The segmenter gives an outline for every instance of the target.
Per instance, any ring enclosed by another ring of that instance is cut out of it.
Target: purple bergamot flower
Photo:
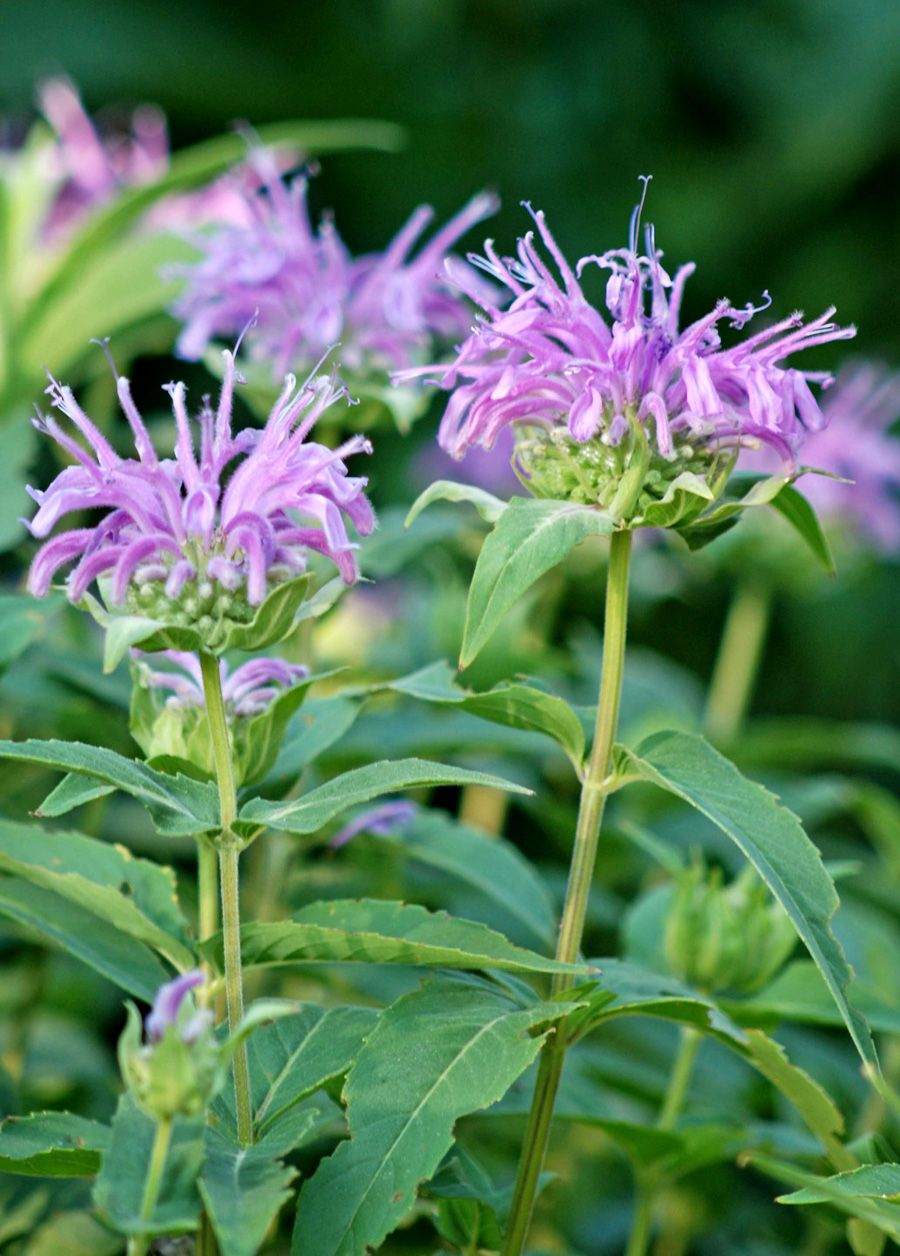
[[[172,310],[185,324],[177,346],[186,359],[199,359],[214,338],[235,336],[258,313],[258,320],[247,341],[252,357],[270,363],[276,377],[289,369],[306,370],[339,341],[342,368],[352,374],[397,370],[428,359],[436,340],[450,341],[466,332],[471,321],[471,307],[442,271],[446,255],[466,231],[497,208],[495,196],[479,194],[414,253],[434,211],[420,206],[383,252],[352,257],[329,217],[315,229],[307,207],[307,178],[299,177],[286,185],[268,154],[256,151],[251,158],[265,184],[260,190],[246,192],[247,222],[191,237],[204,256],[197,264],[173,267],[171,273],[184,277],[185,287]],[[476,283],[474,288],[485,298],[489,285]]]
[[[412,822],[418,813],[418,806],[409,800],[398,799],[383,803],[362,813],[342,827],[330,840],[329,845],[332,849],[340,849],[360,833],[367,832],[380,836],[389,836]]]
[[[151,1009],[144,1022],[145,1034],[148,1042],[155,1043],[160,1041],[168,1028],[177,1024],[184,1001],[191,991],[205,983],[208,978],[202,969],[194,969],[162,985],[158,990]],[[182,1035],[183,1041],[190,1042],[191,1030],[196,1026],[185,1026]]]
[[[449,272],[484,312],[450,364],[400,373],[398,379],[429,375],[451,393],[439,432],[440,445],[458,459],[474,448],[490,449],[508,427],[517,430],[517,466],[526,484],[539,495],[565,497],[611,506],[625,470],[642,461],[644,489],[658,500],[678,475],[690,474],[692,486],[710,479],[710,463],[730,468],[742,448],[768,446],[777,452],[789,477],[798,473],[797,455],[806,437],[826,423],[810,385],[829,381],[825,373],[796,370],[785,363],[798,350],[854,336],[855,331],[832,323],[833,308],[805,326],[799,313],[726,348],[718,330],[723,321],[739,331],[771,302],[738,308],[723,298],[710,313],[680,328],[682,294],[695,265],[681,266],[672,279],[664,269],[652,226],[646,228],[640,253],[640,205],[632,217],[629,247],[583,258],[572,269],[549,231],[543,215],[527,206],[552,264],[542,254],[531,230],[519,242],[517,259],[501,258],[488,241],[484,257],[471,256],[469,261],[507,289],[513,300],[504,308],[484,300],[468,269],[450,262]],[[592,266],[606,272],[605,314],[588,300],[581,278]]]
[[[278,658],[259,657],[241,664],[231,673],[224,659],[219,662],[223,696],[227,711],[237,717],[252,717],[262,713],[280,693],[290,688],[309,675],[309,669],[303,664],[292,664]],[[165,706],[179,710],[205,707],[205,700],[201,668],[196,655],[185,651],[165,650],[152,656],[154,660],[163,658],[176,665],[179,671],[148,669],[145,680],[153,688],[171,691]]]
[[[199,448],[195,447],[183,383],[167,385],[178,430],[173,459],[159,460],[125,377],[117,378],[118,398],[132,431],[137,457],[122,458],[84,412],[69,388],[52,380],[46,392],[77,432],[74,436],[53,417],[41,416],[34,422],[74,459],[43,492],[28,488],[39,509],[28,526],[35,537],[46,538],[61,519],[77,511],[104,510],[100,522],[61,533],[41,547],[30,568],[29,589],[36,596],[45,596],[58,569],[74,563],[66,584],[69,599],[78,603],[94,581],[103,576],[105,601],[169,623],[174,618],[210,633],[229,620],[248,620],[250,609],[259,606],[273,586],[305,571],[310,550],[328,556],[348,584],[359,577],[347,520],[363,536],[375,527],[374,511],[364,493],[366,478],[348,476],[345,457],[372,449],[365,437],[355,435],[334,450],[306,439],[317,420],[345,391],[333,378],[311,377],[299,386],[290,374],[265,426],[233,431],[232,408],[236,371],[233,353],[226,352],[224,379],[215,411],[206,398],[198,414]]]

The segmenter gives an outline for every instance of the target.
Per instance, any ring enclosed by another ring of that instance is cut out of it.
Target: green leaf
[[[775,1179],[800,1188],[791,1194],[778,1197],[778,1202],[786,1204],[802,1204],[824,1202],[888,1235],[900,1243],[900,1209],[890,1198],[886,1200],[855,1192],[852,1187],[853,1171],[829,1177],[818,1177],[800,1170],[795,1166],[764,1155],[749,1153],[742,1159]],[[878,1249],[870,1245],[864,1250],[873,1251]],[[864,1166],[873,1169],[879,1166]]]
[[[185,922],[178,905],[173,871],[132,855],[125,847],[110,844],[75,833],[45,831],[35,826],[0,820],[0,871],[18,877],[61,896],[90,911],[110,925],[158,950],[179,968],[193,967],[194,958],[186,943]]]
[[[142,1218],[142,1206],[156,1129],[155,1122],[138,1108],[132,1097],[127,1093],[121,1096],[112,1126],[112,1139],[94,1188],[94,1201],[105,1221],[120,1233],[156,1235],[175,1234],[196,1229],[201,1206],[195,1183],[204,1159],[204,1119],[175,1117],[170,1148],[166,1160],[157,1204],[149,1221]]]
[[[784,907],[827,984],[860,1055],[865,1062],[878,1063],[866,1019],[848,999],[847,989],[853,976],[842,949],[832,931],[831,922],[840,901],[818,851],[804,831],[798,819],[760,785],[750,781],[701,737],[683,733],[658,733],[646,740],[634,751],[624,751],[624,758],[638,775],[677,796],[702,813],[736,843]]]
[[[199,1186],[222,1256],[255,1256],[264,1242],[268,1230],[283,1205],[292,1196],[291,1185],[298,1172],[287,1166],[261,1146],[243,1146],[214,1129],[206,1128],[206,1158]]]
[[[160,963],[149,947],[92,912],[61,896],[24,881],[3,877],[0,881],[0,913],[35,931],[50,942],[61,947],[127,992],[149,1003],[158,989],[172,975]]]
[[[790,964],[764,989],[742,999],[720,999],[721,1003],[738,1023],[760,1025],[785,1021],[838,1027],[843,1020],[825,983],[813,962],[799,960]],[[889,1006],[870,993],[859,982],[854,998],[873,1031],[900,1035],[900,1008]]]
[[[35,639],[43,634],[49,621],[62,606],[62,599],[53,597],[38,599],[25,595],[1,594],[0,599],[0,672],[24,652]],[[4,462],[6,462],[6,451],[4,447]],[[0,535],[0,548],[2,548],[2,535]],[[17,505],[17,510],[21,511],[21,505]]]
[[[693,519],[685,527],[676,529],[692,550],[700,549],[734,526],[743,510],[771,504],[789,483],[785,475],[767,476],[759,473],[739,472],[729,478],[724,493],[711,510]]]
[[[77,742],[27,740],[22,742],[0,741],[0,757],[79,774],[128,793],[147,807],[160,833],[170,836],[187,836],[219,829],[218,796],[213,784],[157,771],[145,764],[125,757],[109,749]]]
[[[57,1211],[36,1229],[29,1228],[29,1243],[24,1256],[117,1256],[122,1250],[122,1240],[86,1211]]]
[[[615,523],[611,517],[595,508],[557,501],[514,497],[485,540],[478,559],[469,592],[460,664],[467,668],[491,637],[504,616],[520,598],[543,574],[563,560],[573,548],[590,536],[611,534]]]
[[[290,726],[272,768],[258,788],[261,793],[277,792],[297,782],[305,769],[342,737],[354,723],[361,709],[360,703],[340,696],[308,699],[302,711]]]
[[[10,1116],[0,1123],[0,1171],[30,1176],[49,1177],[88,1177],[96,1174],[111,1137],[109,1126],[66,1112],[43,1112],[24,1117]]]
[[[795,488],[787,484],[771,502],[772,507],[780,513],[805,542],[819,562],[830,575],[836,574],[834,560],[829,542],[816,513],[809,501]]]
[[[455,1120],[497,1102],[537,1055],[543,1038],[535,1031],[559,1010],[541,1003],[524,1011],[499,992],[480,985],[437,979],[386,1009],[352,1067],[344,1089],[351,1136],[319,1168],[302,1189],[291,1251],[297,1256],[364,1256],[368,1249],[378,1247],[414,1206],[417,1186],[432,1175],[451,1144]],[[427,1050],[422,1049],[422,1025],[428,1026]]]
[[[31,425],[21,420],[21,413],[28,409],[28,403],[23,403],[20,413],[14,413],[19,407],[13,407],[13,421],[3,421],[11,416],[7,413],[0,412],[0,429],[3,433],[3,458],[0,464],[0,553],[20,544],[26,534],[21,520],[29,505],[25,487],[29,477],[28,470],[33,461],[37,444],[37,433]]]
[[[585,733],[579,716],[563,699],[525,683],[504,683],[484,692],[474,692],[454,685],[455,673],[448,663],[437,662],[391,684],[390,688],[418,699],[439,704],[452,705],[494,723],[547,735],[559,744],[569,757],[576,771],[580,771],[585,751]]]
[[[350,808],[378,797],[404,790],[442,785],[482,785],[514,793],[529,794],[530,790],[493,775],[414,758],[391,762],[386,761],[355,769],[331,780],[298,800],[279,802],[263,799],[253,799],[241,806],[238,823],[242,831],[257,824],[297,834],[316,833],[331,820]]]
[[[415,904],[365,899],[361,900],[333,900],[309,905],[289,920],[278,922],[250,922],[241,930],[243,962],[249,966],[320,962],[367,962],[479,970],[492,969],[524,973],[559,973],[586,974],[586,965],[561,963],[515,945],[483,924],[428,910]],[[201,950],[209,957],[221,956],[221,935],[201,945]]]
[[[34,814],[41,818],[58,818],[81,806],[116,792],[113,785],[99,784],[76,773],[67,773],[43,800]]]
[[[415,861],[449,874],[470,887],[494,906],[509,922],[508,926],[525,935],[529,944],[552,950],[555,937],[555,914],[552,899],[534,868],[511,843],[457,823],[444,813],[435,811],[420,811],[411,821],[384,835],[373,835],[374,840],[387,843]]]
[[[823,1179],[824,1191],[819,1187],[808,1187],[779,1198],[780,1203],[802,1204],[832,1201],[834,1189],[851,1196],[900,1202],[900,1164],[892,1163],[864,1165],[853,1170]],[[900,1211],[896,1222],[900,1228]]]
[[[599,973],[590,991],[578,991],[579,1007],[566,1019],[567,1032],[574,1038],[582,1037],[604,1023],[622,1016],[638,1014],[670,1019],[710,1032],[727,1043],[746,1044],[746,1036],[712,1000],[673,978],[660,975],[630,961],[603,957],[590,961]]]
[[[327,1009],[311,1004],[301,1004],[295,1013],[256,1030],[248,1042],[248,1056],[254,1117],[258,1136],[263,1134],[289,1109],[322,1087],[344,1075],[377,1021],[378,1014],[374,1009],[346,1006]]]
[[[407,514],[404,526],[408,528],[421,513],[430,505],[439,500],[447,500],[453,502],[468,502],[474,505],[481,517],[488,523],[496,523],[507,508],[507,503],[486,491],[473,485],[444,480],[440,480],[433,483],[419,495]]]

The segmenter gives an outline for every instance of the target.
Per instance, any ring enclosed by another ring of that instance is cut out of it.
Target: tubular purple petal
[[[206,981],[206,974],[199,968],[184,974],[160,987],[155,998],[151,1011],[145,1019],[145,1033],[149,1042],[159,1042],[167,1028],[176,1023],[182,1003],[188,994]]]

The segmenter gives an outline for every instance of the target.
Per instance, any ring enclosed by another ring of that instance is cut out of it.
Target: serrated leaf
[[[287,1166],[261,1146],[243,1146],[214,1129],[205,1130],[206,1156],[199,1187],[222,1256],[256,1256],[273,1221],[292,1193],[291,1185],[298,1172]]]
[[[701,737],[684,733],[656,733],[633,751],[624,750],[624,757],[638,775],[672,793],[702,813],[735,842],[782,904],[827,984],[863,1061],[878,1064],[868,1025],[860,1011],[850,1002],[847,990],[853,975],[830,924],[840,901],[818,851],[804,831],[798,819],[762,786],[750,781]]]
[[[485,986],[436,980],[386,1009],[353,1066],[344,1089],[351,1137],[318,1168],[301,1193],[292,1247],[294,1256],[364,1256],[369,1248],[376,1248],[414,1206],[417,1186],[432,1175],[452,1142],[454,1122],[460,1117],[496,1103],[539,1052],[542,1036],[534,1030],[556,1013],[552,1005],[539,1004],[526,1010]],[[428,1025],[427,1051],[422,1048],[421,1026]]]
[[[35,931],[50,942],[61,947],[130,994],[151,1003],[158,988],[172,976],[162,965],[149,947],[102,918],[69,900],[28,882],[5,877],[0,879],[0,913]]]
[[[838,1179],[848,1178],[850,1173],[826,1177],[818,1177],[802,1171],[794,1165],[755,1153],[749,1153],[742,1159],[749,1164],[777,1180],[799,1188],[793,1195],[779,1196],[778,1202],[789,1204],[825,1202],[900,1242],[900,1206],[889,1200],[877,1199],[848,1190]],[[796,1199],[797,1194],[805,1196],[808,1191],[810,1198]],[[863,1250],[872,1251],[879,1249],[869,1245]]]
[[[94,1176],[100,1166],[101,1158],[110,1144],[111,1132],[108,1126],[67,1112],[44,1112],[23,1117],[9,1116],[0,1123],[0,1171],[29,1176],[70,1178]]]
[[[289,920],[278,922],[250,922],[241,931],[243,962],[249,966],[319,962],[358,962],[400,964],[473,970],[492,969],[525,973],[559,973],[584,974],[589,971],[585,965],[564,964],[513,944],[500,934],[477,922],[453,917],[443,911],[434,913],[414,904],[366,899],[325,901],[307,906]],[[203,944],[200,949],[209,957],[221,956],[221,935]]]
[[[125,848],[69,832],[48,832],[35,826],[0,820],[0,870],[57,894],[94,913],[110,925],[158,950],[180,968],[192,967],[194,959],[186,943],[186,923],[180,911],[172,870],[134,856]]]
[[[50,792],[38,807],[34,814],[41,818],[55,818],[64,815],[81,806],[115,792],[115,787],[111,785],[101,784],[75,773],[68,773]]]
[[[425,509],[436,501],[467,502],[474,505],[480,516],[488,523],[496,523],[507,507],[507,503],[485,490],[473,485],[444,480],[440,480],[433,483],[419,495],[407,514],[404,525],[407,529]]]
[[[509,922],[505,929],[512,928],[525,935],[528,944],[552,949],[555,933],[555,914],[552,899],[537,872],[511,843],[457,823],[446,813],[421,810],[411,821],[386,834],[373,835],[374,839],[389,844],[414,860],[449,874],[470,887],[492,904]]]
[[[248,1049],[252,1102],[257,1136],[263,1136],[286,1111],[325,1085],[344,1075],[376,1022],[379,1015],[374,1009],[350,1006],[326,1009],[313,1004],[301,1004],[294,1013],[257,1030],[249,1040]]]
[[[111,750],[78,742],[26,740],[21,742],[0,741],[0,757],[68,772],[73,772],[119,789],[133,796],[148,809],[160,833],[172,836],[187,836],[219,829],[218,795],[213,784],[157,771],[142,762],[126,758]]]
[[[297,800],[278,802],[265,799],[252,799],[240,808],[238,824],[242,831],[260,825],[298,834],[314,833],[347,809],[381,796],[410,789],[443,785],[483,785],[515,793],[528,794],[528,789],[492,775],[419,759],[412,758],[372,764],[345,773]]]
[[[455,706],[481,718],[505,726],[544,734],[558,743],[569,757],[578,772],[581,767],[585,751],[585,734],[579,715],[563,699],[525,683],[503,683],[481,693],[467,690],[455,684],[455,671],[445,662],[437,662],[390,684],[391,689],[428,702]]]
[[[564,559],[573,548],[590,536],[610,535],[614,527],[613,518],[597,509],[558,501],[514,497],[485,540],[478,559],[469,592],[460,664],[465,668],[475,659],[509,610],[541,576]]]
[[[201,1206],[195,1183],[204,1159],[204,1119],[176,1117],[156,1206],[149,1221],[142,1218],[142,1206],[156,1129],[155,1122],[139,1108],[128,1093],[121,1095],[112,1126],[112,1139],[94,1188],[93,1199],[105,1221],[121,1233],[155,1235],[175,1234],[196,1229]]]
[[[344,697],[339,696],[308,700],[300,713],[290,726],[271,769],[257,789],[262,793],[275,792],[298,781],[304,770],[344,735],[354,723],[361,709],[361,704]]]

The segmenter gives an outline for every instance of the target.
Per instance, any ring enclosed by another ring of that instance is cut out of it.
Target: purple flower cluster
[[[854,336],[854,328],[841,329],[832,322],[833,308],[805,326],[798,313],[727,348],[721,342],[718,325],[724,321],[738,331],[766,306],[738,308],[721,299],[712,311],[682,329],[679,325],[684,287],[695,265],[681,266],[672,279],[663,268],[651,226],[645,230],[645,252],[639,252],[640,206],[633,217],[629,247],[582,258],[574,269],[567,262],[546,225],[543,214],[530,211],[539,236],[556,269],[544,259],[531,231],[519,241],[517,259],[501,258],[488,242],[485,256],[469,259],[512,294],[512,302],[504,309],[483,298],[480,287],[460,265],[450,270],[459,286],[483,308],[483,315],[449,367],[437,366],[400,375],[428,374],[452,392],[440,429],[439,443],[457,458],[473,447],[491,448],[501,432],[512,424],[548,430],[563,428],[580,445],[596,439],[616,448],[636,420],[663,459],[674,460],[680,445],[721,450],[768,445],[779,453],[789,474],[796,472],[796,455],[807,434],[824,427],[824,419],[809,384],[826,382],[828,376],[787,367],[786,362],[798,350]],[[604,316],[586,297],[580,278],[590,265],[607,272]]]
[[[306,666],[270,657],[258,657],[242,664],[230,673],[224,659],[219,662],[224,702],[227,708],[237,717],[251,717],[262,713],[281,691],[290,688],[310,673]],[[201,669],[197,656],[188,652],[169,650],[153,655],[154,659],[161,657],[175,664],[181,671],[149,670],[146,681],[154,688],[171,690],[171,695],[166,702],[167,706],[177,709],[205,706],[205,701]]]
[[[128,379],[117,378],[118,397],[133,434],[137,457],[122,458],[79,406],[71,390],[53,380],[47,391],[58,411],[68,418],[88,448],[49,416],[35,420],[39,429],[49,434],[74,460],[45,491],[28,490],[39,506],[29,530],[43,540],[64,516],[87,510],[106,510],[101,522],[61,533],[41,547],[30,570],[29,589],[37,596],[45,595],[57,570],[75,562],[68,580],[68,597],[77,602],[100,575],[109,579],[109,601],[121,605],[128,591],[148,589],[174,601],[189,583],[200,603],[210,603],[219,588],[229,594],[239,591],[251,607],[260,605],[271,584],[304,571],[310,549],[332,559],[347,583],[359,576],[345,516],[362,536],[374,529],[375,516],[364,492],[367,480],[348,476],[344,458],[359,452],[371,452],[369,441],[357,435],[334,450],[305,439],[321,414],[344,392],[333,380],[312,377],[300,386],[289,376],[264,428],[232,431],[232,406],[236,372],[233,354],[226,352],[224,380],[216,410],[205,400],[198,416],[199,451],[195,447],[182,383],[168,385],[178,433],[173,459],[160,460],[132,397]]]
[[[467,304],[442,272],[446,253],[470,227],[497,209],[495,197],[485,194],[474,197],[466,206],[413,255],[413,250],[434,213],[427,207],[419,207],[383,252],[353,258],[329,218],[314,229],[307,206],[307,180],[301,177],[286,185],[268,154],[256,152],[251,159],[265,185],[258,193],[246,193],[247,222],[191,237],[205,256],[200,262],[171,271],[184,277],[185,288],[172,310],[185,324],[177,347],[185,358],[199,359],[213,338],[234,336],[258,313],[257,325],[247,341],[254,357],[270,363],[276,376],[290,369],[307,369],[338,341],[346,371],[398,370],[424,358],[436,338],[450,340],[465,333],[472,319]],[[476,283],[475,289],[486,298],[488,284]]]

